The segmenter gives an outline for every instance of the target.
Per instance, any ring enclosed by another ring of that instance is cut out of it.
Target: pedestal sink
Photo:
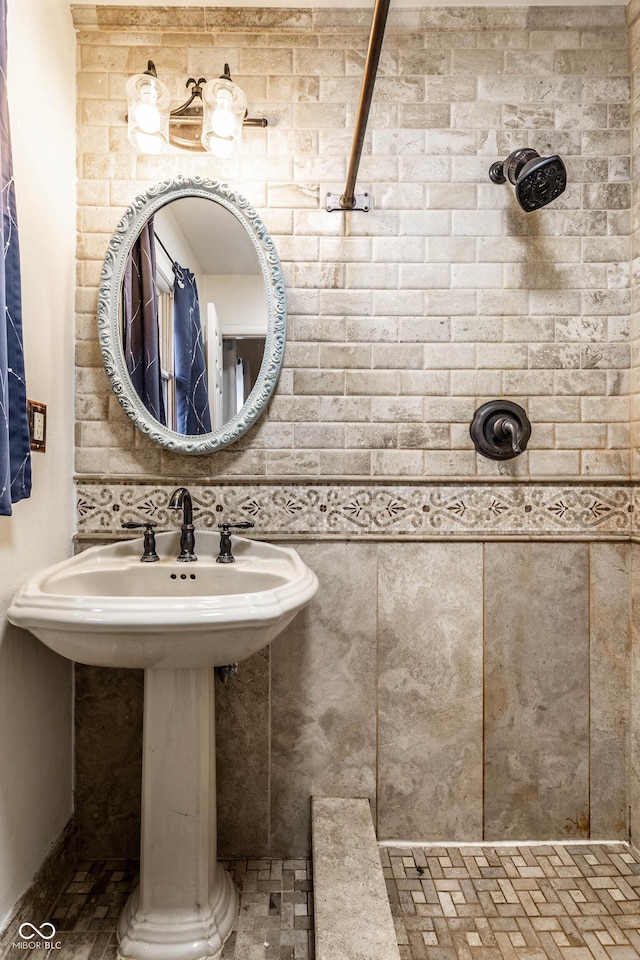
[[[233,540],[234,564],[216,564],[219,536],[209,531],[197,534],[197,563],[178,563],[179,535],[165,532],[156,536],[159,562],[141,564],[142,539],[95,547],[52,567],[27,582],[12,601],[7,619],[31,632],[59,654],[85,664],[145,669],[142,806],[141,883],[126,905],[119,923],[119,957],[135,960],[198,960],[217,957],[233,926],[238,900],[231,878],[216,862],[214,667],[239,662],[270,643],[313,597],[319,583],[294,550],[234,536]]]

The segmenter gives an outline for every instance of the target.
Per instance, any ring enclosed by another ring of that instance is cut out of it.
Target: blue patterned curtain
[[[123,341],[126,365],[134,387],[150,414],[162,424],[167,425],[163,397],[159,348],[158,302],[157,298],[154,224],[152,216],[147,222],[135,242],[125,267],[123,282]]]
[[[3,257],[0,263],[0,515],[11,515],[13,503],[31,496],[31,465],[22,333],[22,317],[19,248],[7,97],[6,74],[7,59],[6,0],[1,0],[0,13],[0,148],[1,238]]]
[[[185,268],[174,262],[173,269],[175,275],[174,298],[174,330],[176,387],[177,432],[186,435],[201,435],[211,432],[211,424],[205,355],[197,289],[194,274]]]

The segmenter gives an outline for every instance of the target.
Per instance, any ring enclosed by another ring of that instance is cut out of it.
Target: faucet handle
[[[235,523],[223,522],[218,524],[219,529],[226,533],[231,529],[249,529],[255,526],[255,523],[251,521],[240,521]]]
[[[241,521],[235,523],[223,522],[218,524],[220,531],[220,552],[215,562],[222,563],[231,563],[235,562],[231,549],[231,542],[230,529],[239,529],[244,530],[252,528],[255,524],[251,521]]]
[[[156,551],[155,536],[154,529],[157,525],[152,522],[142,522],[128,521],[121,524],[123,529],[145,529],[144,538],[144,549],[139,561],[143,562],[153,562],[160,559]]]
[[[521,427],[515,419],[508,417],[504,417],[497,420],[494,425],[494,432],[497,439],[510,441],[513,455],[516,456],[522,453],[520,442]]]
[[[506,400],[494,400],[482,404],[475,412],[470,428],[470,435],[477,452],[490,459],[504,460],[513,458],[523,453],[526,448],[531,435],[531,424],[524,409],[516,403]]]

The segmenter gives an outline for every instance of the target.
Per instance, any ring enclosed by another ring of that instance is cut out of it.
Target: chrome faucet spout
[[[197,560],[195,553],[195,529],[193,523],[193,515],[192,498],[186,487],[179,487],[172,493],[168,506],[173,509],[182,509],[183,513],[183,520],[181,528],[180,552],[176,560],[182,562],[191,562]]]

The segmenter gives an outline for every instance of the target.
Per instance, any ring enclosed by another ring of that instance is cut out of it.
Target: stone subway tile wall
[[[629,34],[635,63],[638,52],[638,24],[627,25],[624,6],[593,7],[403,8],[390,12],[358,182],[373,198],[371,213],[326,213],[326,191],[343,191],[371,19],[371,9],[151,8],[74,6],[78,41],[78,229],[76,471],[82,476],[151,478],[320,477],[629,477],[631,468],[630,439],[631,346],[631,286],[631,112]],[[285,275],[289,320],[284,368],[269,410],[243,440],[211,456],[186,458],[162,451],[134,429],[111,392],[102,365],[96,330],[97,289],[106,245],[127,204],[154,183],[181,174],[226,180],[255,206],[277,245]],[[248,97],[250,114],[269,118],[268,129],[246,129],[240,158],[224,167],[207,155],[137,156],[126,137],[124,85],[129,75],[144,70],[150,57],[178,103],[188,76],[216,76],[226,61]],[[520,211],[510,185],[497,187],[488,180],[489,164],[522,145],[564,157],[569,187],[555,203],[532,215]],[[479,402],[505,396],[525,406],[534,427],[529,450],[515,460],[498,465],[475,454],[467,429]]]
[[[73,7],[78,37],[78,161],[79,185],[76,408],[79,540],[119,539],[121,519],[154,519],[169,528],[166,501],[176,479],[190,484],[201,530],[225,516],[257,518],[256,535],[291,540],[321,581],[318,596],[272,646],[244,663],[235,681],[217,690],[220,851],[231,856],[308,853],[310,794],[369,796],[380,837],[477,840],[485,836],[627,838],[628,803],[639,824],[638,660],[628,642],[640,632],[635,546],[637,506],[635,440],[637,377],[637,216],[632,217],[631,149],[639,150],[631,82],[640,65],[639,0],[619,6],[399,8],[390,12],[358,183],[373,199],[372,213],[326,213],[324,195],[344,189],[372,9]],[[181,174],[225,179],[254,205],[276,242],[285,274],[289,319],[284,369],[268,411],[239,443],[208,457],[178,457],[153,445],[131,425],[110,390],[97,343],[97,292],[106,245],[128,203],[152,184]],[[76,798],[81,848],[93,855],[136,855],[142,680],[80,667]],[[178,103],[188,76],[216,76],[226,62],[248,96],[250,115],[268,117],[268,129],[246,129],[240,158],[224,168],[207,155],[137,156],[126,137],[124,85],[151,57]],[[521,212],[510,187],[489,182],[489,165],[522,145],[564,157],[569,179],[565,195],[534,215]],[[467,429],[478,404],[502,396],[525,405],[534,429],[527,454],[503,464],[476,457]],[[94,758],[105,754],[110,774],[106,781]]]
[[[640,118],[638,107],[638,95],[640,91],[640,3],[636,0],[631,0],[627,9],[627,16],[629,24],[629,43],[631,62],[632,90],[632,195],[635,199],[633,210],[631,233],[631,287],[630,324],[632,356],[631,407],[630,415],[631,429],[632,475],[637,476],[640,469],[638,458],[638,451],[640,440],[638,432],[640,387],[640,313],[639,286],[640,276],[638,272],[639,256],[640,224],[638,217],[637,201],[640,172],[640,132],[638,125]]]
[[[631,427],[632,475],[637,476],[640,469],[638,457],[640,445],[639,421],[640,417],[640,277],[638,270],[640,247],[640,225],[637,202],[640,171],[640,111],[637,106],[640,88],[640,1],[631,0],[627,8],[632,77],[632,168],[633,174],[632,189],[636,198],[633,208],[631,243],[632,271],[631,276],[631,315],[630,320],[632,355],[631,410]],[[637,653],[640,648],[640,592],[638,588],[638,575],[640,568],[640,559],[637,545],[633,547],[630,583],[630,646],[632,651],[629,682],[631,690],[629,730],[629,788],[630,830],[632,837],[637,838],[640,834],[640,704],[636,693],[640,686],[640,658]]]

